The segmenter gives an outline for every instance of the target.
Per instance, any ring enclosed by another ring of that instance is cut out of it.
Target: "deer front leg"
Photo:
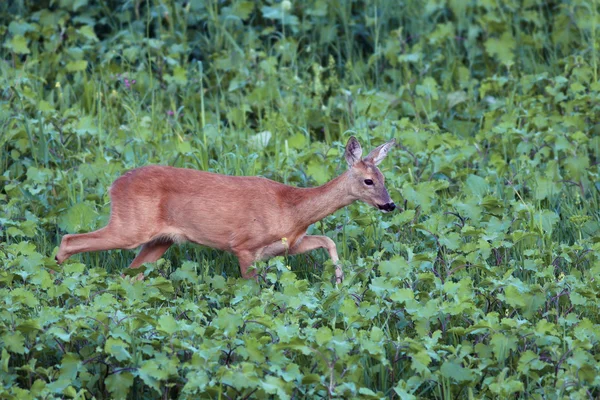
[[[255,269],[248,271],[248,269],[256,260],[256,258],[251,251],[239,251],[235,253],[238,259],[240,268],[241,274],[244,279],[257,279],[257,273]]]
[[[325,248],[328,252],[335,266],[336,283],[341,283],[344,276],[340,264],[336,246],[333,240],[326,236],[315,236],[306,236],[295,246],[290,250],[289,254],[298,254],[303,253],[320,248]]]

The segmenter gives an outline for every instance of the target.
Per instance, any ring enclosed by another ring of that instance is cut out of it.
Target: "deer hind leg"
[[[142,249],[129,266],[129,268],[136,268],[140,267],[143,263],[150,262],[154,262],[158,260],[167,250],[174,242],[170,240],[164,240],[160,241],[155,241],[149,242],[143,245]]]
[[[58,252],[56,256],[56,260],[59,264],[63,262],[72,255],[84,252],[98,251],[116,249],[132,249],[148,241],[151,238],[146,238],[146,240],[137,240],[134,238],[125,236],[120,233],[120,229],[116,229],[113,225],[110,224],[105,227],[93,232],[82,234],[68,234],[63,237]]]

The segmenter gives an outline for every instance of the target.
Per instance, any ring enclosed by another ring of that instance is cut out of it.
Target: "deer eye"
[[[364,182],[365,184],[370,186],[373,185],[373,180],[369,179],[365,179]]]

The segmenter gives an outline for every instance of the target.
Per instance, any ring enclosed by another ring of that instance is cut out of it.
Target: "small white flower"
[[[291,9],[292,5],[290,1],[288,0],[283,0],[281,4],[281,8],[285,11],[289,11]]]

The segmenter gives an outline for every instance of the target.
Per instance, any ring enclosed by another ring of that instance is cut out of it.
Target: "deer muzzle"
[[[393,211],[396,207],[394,203],[392,202],[390,202],[383,205],[378,205],[378,208],[383,211],[386,212]]]

